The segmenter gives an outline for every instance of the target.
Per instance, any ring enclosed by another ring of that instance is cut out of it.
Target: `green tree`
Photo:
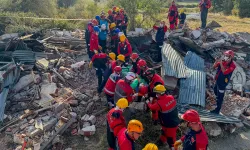
[[[58,2],[57,2],[59,7],[69,8],[69,7],[73,6],[76,2],[76,0],[58,0]]]
[[[223,5],[224,9],[223,7],[223,13],[226,15],[231,15],[232,13],[233,7],[234,9],[234,4],[232,0],[224,0]]]
[[[250,1],[248,0],[239,0],[239,17],[243,17],[242,18],[246,17],[250,17],[250,10],[249,12],[250,5]]]

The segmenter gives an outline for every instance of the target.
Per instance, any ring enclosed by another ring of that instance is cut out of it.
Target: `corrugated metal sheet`
[[[184,63],[187,67],[191,69],[200,71],[204,71],[205,66],[204,65],[204,59],[203,59],[196,54],[190,51],[188,51],[184,59]]]
[[[197,111],[198,111],[199,115],[200,115],[201,121],[213,122],[230,123],[235,123],[240,122],[240,120],[234,117],[230,117],[222,115],[215,114],[211,113],[208,111],[202,108],[195,107],[186,105],[185,106],[181,105],[179,105],[178,108],[180,114],[182,114],[189,109],[193,109]]]
[[[178,102],[181,104],[189,104],[198,105],[204,107],[205,107],[205,100],[206,82],[206,76],[205,72],[201,71],[194,70],[188,69],[187,72],[187,78],[185,79],[180,79],[180,89],[179,93]]]
[[[4,112],[6,104],[6,101],[9,90],[9,88],[4,88],[0,94],[0,121],[3,121],[4,117]]]
[[[35,53],[33,51],[29,50],[17,50],[13,52],[12,55],[12,56],[16,62],[21,62],[25,64],[35,64]]]
[[[173,49],[170,44],[167,44],[165,43],[162,48],[162,61],[163,67],[162,72],[163,70],[163,75],[172,76],[178,78],[185,78],[186,76],[186,66],[185,66],[181,56],[178,53],[178,52]]]

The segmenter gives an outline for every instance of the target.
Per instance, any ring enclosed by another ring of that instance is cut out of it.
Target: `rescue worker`
[[[229,51],[224,52],[224,57],[221,61],[220,59],[216,59],[213,68],[218,70],[217,71],[215,78],[216,82],[214,89],[214,92],[216,96],[217,100],[217,106],[215,110],[211,111],[213,113],[219,114],[221,109],[221,107],[223,103],[224,96],[226,87],[228,84],[232,75],[233,71],[235,70],[236,66],[233,60],[234,56],[234,52],[231,50],[227,50]]]
[[[111,63],[111,67],[110,70],[111,68],[111,73],[115,72],[114,71],[114,68],[117,66],[121,66],[122,67],[125,62],[125,56],[121,54],[117,56],[117,60],[116,61],[112,61]]]
[[[127,30],[128,22],[128,20],[129,22],[128,17],[125,11],[123,10],[125,9],[120,9],[120,13],[123,17],[121,29],[126,37],[127,35]]]
[[[107,43],[107,39],[108,31],[105,24],[102,24],[101,26],[101,30],[99,34],[99,44],[102,48],[102,52],[106,53],[106,49],[108,49],[106,47]]]
[[[98,78],[98,86],[97,90],[99,94],[102,92],[101,87],[102,82],[103,78],[103,72],[105,71],[106,67],[106,63],[108,62],[108,58],[107,54],[103,53],[98,53],[97,49],[96,51],[95,49],[95,54],[92,58],[89,64],[90,69],[92,66],[93,65],[96,69],[96,74]]]
[[[179,28],[182,28],[184,24],[186,19],[186,15],[183,8],[182,10],[181,8],[179,18]]]
[[[118,54],[121,54],[125,56],[125,62],[128,63],[130,58],[130,56],[132,53],[132,49],[131,45],[127,39],[125,35],[121,35],[120,37],[120,41],[118,45],[118,51],[117,49]]]
[[[121,129],[126,128],[126,125],[125,120],[123,116],[123,111],[127,106],[128,108],[128,103],[127,99],[123,98],[122,98],[118,100],[116,104],[116,107],[111,109],[107,114],[107,139],[109,146],[109,150],[115,150],[116,148],[116,138],[118,134]]]
[[[187,110],[181,117],[187,124],[187,125],[190,129],[190,131],[184,136],[179,140],[174,143],[174,145],[175,149],[179,149],[178,148],[182,143],[183,150],[207,150],[208,144],[208,138],[205,130],[202,124],[201,124],[199,115],[197,111],[190,109],[192,110]]]
[[[158,149],[157,145],[156,145],[152,143],[148,143],[142,150],[158,150]]]
[[[152,27],[156,30],[157,30],[156,37],[156,42],[158,50],[157,53],[158,55],[157,62],[161,62],[162,61],[162,57],[161,48],[163,44],[165,38],[165,34],[167,31],[167,26],[166,26],[164,21],[161,21],[158,27],[156,24]]]
[[[109,24],[114,23],[114,19],[113,15],[112,10],[109,10],[108,13],[108,18],[107,16],[108,22],[111,23]]]
[[[92,21],[88,22],[87,27],[85,30],[85,38],[87,46],[87,51],[89,58],[90,59],[91,59],[90,48],[90,41],[91,35],[94,31],[93,27],[94,29],[94,27],[92,22],[90,22]]]
[[[115,106],[114,103],[114,98],[115,88],[117,83],[121,78],[121,74],[122,68],[120,66],[116,66],[114,69],[114,73],[112,73],[109,77],[109,78],[106,83],[104,89],[104,93],[106,94],[107,102],[108,106],[112,108]]]
[[[127,129],[125,128],[121,129],[119,133],[118,132],[117,141],[117,148],[120,150],[135,150],[135,145],[134,141],[138,140],[140,136],[141,136],[144,129],[142,123],[138,120],[130,120],[128,124]]]
[[[175,6],[175,1],[172,1],[172,3],[169,9],[168,16],[170,26],[170,30],[172,30],[176,29],[176,25],[178,17],[178,9],[176,5]]]
[[[140,69],[137,64],[138,64],[139,60],[140,62],[139,55],[136,53],[132,53],[130,59],[132,63],[131,73],[132,72],[133,72],[137,74],[141,73],[140,72]]]
[[[119,28],[121,31],[122,29],[122,25],[124,18],[123,14],[121,14],[119,8],[116,10],[115,21],[116,24],[118,29]]]
[[[201,13],[201,27],[202,29],[206,28],[207,18],[208,13],[208,9],[211,8],[211,1],[209,0],[201,0],[199,4],[199,6]]]
[[[127,102],[132,102],[133,98],[134,91],[133,90],[130,85],[132,82],[136,77],[134,73],[130,72],[128,72],[124,79],[119,80],[116,85],[115,90],[114,98],[114,102],[116,102],[121,98],[125,98],[129,101]]]
[[[154,69],[150,68],[149,68],[145,71],[144,75],[148,78],[149,84],[149,88],[148,97],[147,97],[151,102],[153,104],[157,101],[156,94],[153,90],[155,86],[160,85],[164,85],[164,82],[162,78],[156,73]],[[157,125],[158,123],[158,111],[151,110],[152,114],[152,118],[154,125]]]
[[[146,102],[147,104],[150,109],[150,110],[158,112],[160,123],[162,127],[162,135],[160,136],[160,140],[157,142],[158,146],[162,146],[165,142],[167,142],[171,150],[174,150],[174,144],[176,140],[176,134],[179,123],[179,120],[177,107],[177,103],[173,96],[171,95],[165,95],[166,89],[164,86],[165,85],[158,85],[154,87],[153,92],[156,93],[157,101],[153,104],[152,105],[148,99]]]
[[[116,13],[117,8],[120,9],[118,7],[114,6],[113,6],[112,10],[114,11],[112,12],[114,16]]]
[[[97,25],[100,25],[100,18],[101,20],[100,16],[95,16],[95,18],[98,23]]]
[[[110,53],[109,54],[110,61],[115,61],[116,59],[116,54],[112,52]]]
[[[110,30],[111,44],[110,42],[112,52],[113,52],[117,55],[118,55],[117,50],[119,41],[118,34],[120,31],[119,29],[115,28],[116,26],[115,22],[114,24],[113,22],[110,26],[111,29]]]
[[[140,71],[136,71],[139,73],[138,76],[139,80],[143,79],[141,80],[144,80],[148,85],[149,83],[149,82],[147,78],[144,73],[146,73],[144,72],[148,69],[147,64],[145,60],[142,59],[138,61],[137,66],[138,67]]]
[[[98,26],[94,26],[94,33],[91,34],[90,47],[90,53],[91,59],[95,53],[94,51],[97,50],[95,51],[100,51],[98,50],[102,48],[101,47],[99,44],[99,38],[98,37],[100,30]]]
[[[106,28],[105,28],[107,32],[108,30],[108,20],[106,18],[105,13],[101,13],[100,20],[99,22],[101,22],[98,24],[103,25],[104,24]]]

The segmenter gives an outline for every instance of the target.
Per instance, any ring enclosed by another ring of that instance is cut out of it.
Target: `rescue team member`
[[[177,28],[182,28],[184,24],[186,19],[186,15],[183,8],[182,10],[181,8],[179,18],[179,27]]]
[[[201,13],[201,27],[202,29],[206,28],[207,18],[208,13],[208,9],[211,8],[211,1],[209,0],[201,0],[199,4],[199,6]]]
[[[125,9],[121,9],[120,11],[120,15],[121,13],[123,17],[121,28],[125,36],[127,36],[127,31],[128,21],[128,17],[125,11],[123,10]]]
[[[114,69],[114,73],[112,73],[109,77],[109,79],[108,79],[104,88],[104,92],[106,95],[108,106],[112,108],[112,107],[116,106],[114,105],[114,101],[113,97],[114,99],[115,88],[117,83],[121,78],[121,74],[122,68],[120,66],[116,66]]]
[[[177,20],[178,18],[178,9],[175,4],[175,1],[172,1],[172,3],[169,9],[168,16],[170,26],[170,30],[172,30],[176,29],[176,25],[178,24],[175,24],[179,21]]]
[[[110,27],[110,31],[111,43],[110,42],[112,52],[113,52],[117,55],[118,55],[117,52],[118,42],[119,44],[118,39],[118,34],[120,31],[114,27],[116,27],[116,24],[115,23],[111,23]]]
[[[148,78],[149,84],[149,90],[148,97],[152,104],[153,104],[157,101],[156,94],[153,90],[155,86],[160,85],[164,85],[164,82],[162,78],[157,74],[156,74],[154,69],[150,68],[146,70],[144,74],[146,74],[144,75]],[[157,125],[158,121],[158,111],[152,110],[152,117],[154,125]]]
[[[157,145],[156,145],[152,143],[148,143],[142,150],[158,150],[158,149]]]
[[[112,61],[111,64],[111,73],[115,72],[114,71],[114,68],[117,66],[121,66],[122,67],[125,62],[125,56],[121,54],[117,56],[117,60],[116,61]]]
[[[120,37],[120,41],[118,45],[118,51],[117,49],[118,54],[121,54],[125,56],[125,62],[129,62],[130,56],[132,53],[132,49],[131,45],[127,39],[125,35],[121,35]]]
[[[144,73],[146,73],[144,72],[148,69],[147,64],[145,60],[142,59],[138,61],[137,65],[140,71],[139,70],[139,74],[138,74],[141,79],[145,80],[145,83],[146,81],[149,85],[149,82],[147,78]]]
[[[106,29],[106,25],[104,24],[101,25],[101,30],[99,34],[99,44],[102,48],[102,52],[106,53],[106,49],[107,39],[108,30]]]
[[[101,87],[102,82],[103,78],[103,72],[105,71],[106,67],[106,63],[108,62],[108,58],[107,54],[103,53],[98,53],[97,49],[96,51],[95,49],[95,54],[92,58],[89,64],[89,68],[93,67],[92,66],[93,63],[93,65],[96,69],[96,74],[98,78],[98,88],[97,90],[99,94],[102,92]]]
[[[87,46],[87,51],[89,58],[90,59],[91,59],[90,48],[90,42],[91,34],[93,33],[94,29],[93,30],[94,27],[92,22],[90,22],[92,21],[88,22],[87,27],[85,30],[85,38]]]
[[[100,18],[101,20],[100,16],[95,16],[96,21],[97,19],[98,24],[96,25],[100,25]]]
[[[115,22],[117,26],[117,29],[118,27],[121,31],[122,29],[122,25],[124,18],[123,14],[120,13],[120,9],[118,8],[117,7],[115,18]]]
[[[114,19],[113,15],[112,10],[109,10],[108,13],[108,18],[107,16],[108,22],[111,23],[109,24],[114,23]]]
[[[165,34],[167,31],[167,26],[166,26],[164,21],[161,21],[159,26],[156,26],[156,23],[153,27],[156,31],[157,29],[156,38],[156,42],[158,50],[157,53],[158,55],[157,62],[163,61],[162,60],[161,47],[163,44],[165,36]]]
[[[233,72],[235,70],[236,66],[234,62],[233,63],[234,53],[232,50],[227,50],[229,51],[224,52],[224,59],[222,60],[217,59],[214,64],[213,68],[216,69],[217,67],[217,72],[215,77],[216,83],[214,88],[214,92],[217,98],[217,106],[215,110],[211,111],[213,113],[219,114],[220,110],[221,110],[221,106],[222,106],[225,93],[226,86],[227,86],[229,82]]]
[[[98,26],[94,26],[94,33],[91,34],[90,45],[90,53],[91,59],[95,53],[94,51],[96,50],[98,52],[99,49],[102,49],[100,45],[99,44],[99,37],[98,39],[99,32],[100,30]]]
[[[132,82],[136,77],[137,76],[133,73],[132,72],[128,72],[124,79],[119,80],[116,85],[114,98],[114,102],[116,102],[121,98],[125,98],[129,101],[127,102],[132,102],[133,98],[134,91],[133,90],[130,85]]]
[[[135,150],[135,145],[134,141],[138,140],[140,136],[141,136],[144,129],[142,123],[138,120],[130,120],[128,124],[127,129],[125,128],[121,129],[119,133],[118,132],[117,141],[117,149],[120,150]]]
[[[137,64],[138,64],[139,60],[140,62],[139,55],[136,53],[132,53],[130,57],[130,59],[132,63],[131,73],[132,72],[133,72],[137,74],[141,73],[140,72],[140,69]]]
[[[102,12],[100,18],[100,22],[99,20],[100,23],[98,24],[103,25],[104,24],[106,28],[105,29],[107,32],[109,30],[108,25],[108,20],[107,20],[104,12]]]
[[[115,150],[116,148],[116,138],[119,132],[122,128],[126,128],[126,125],[125,120],[123,116],[123,111],[127,106],[128,108],[128,103],[127,99],[123,98],[121,99],[119,99],[116,104],[116,107],[111,109],[107,114],[107,139],[109,146],[109,150]]]
[[[148,99],[146,102],[147,104],[150,109],[150,110],[158,112],[160,123],[162,127],[162,134],[157,144],[158,146],[162,145],[167,141],[168,144],[171,150],[174,150],[174,144],[176,140],[176,134],[179,123],[179,120],[177,107],[177,103],[173,96],[171,95],[165,95],[166,89],[163,85],[158,85],[154,87],[153,92],[156,93],[157,101],[153,104],[152,105]]]
[[[175,142],[174,146],[176,150],[182,143],[183,147],[183,150],[207,150],[208,144],[208,138],[205,130],[200,121],[200,119],[199,115],[197,111],[190,109],[192,110],[187,110],[181,117],[183,120],[187,122],[187,125],[190,129],[190,131],[184,136],[179,140]]]

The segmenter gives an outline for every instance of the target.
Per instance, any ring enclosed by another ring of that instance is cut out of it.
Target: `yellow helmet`
[[[110,28],[115,28],[116,26],[116,24],[115,23],[111,23],[110,26]]]
[[[166,88],[162,85],[158,85],[154,87],[153,92],[161,94],[164,94],[166,92]]]
[[[133,132],[142,133],[143,129],[143,126],[141,122],[137,120],[130,120],[127,127],[128,132]]]
[[[180,9],[179,13],[180,11],[180,13],[184,13],[184,9],[182,9],[184,8]]]
[[[117,106],[122,109],[126,108],[127,106],[128,108],[128,100],[126,98],[122,98],[118,100],[116,104],[116,106]]]
[[[120,37],[120,41],[123,42],[126,40],[126,37],[123,33]]]
[[[112,52],[110,54],[109,52],[109,57],[113,60],[115,60],[116,56],[116,54]]]
[[[117,60],[119,60],[123,62],[125,62],[125,56],[121,54],[120,53],[117,57]]]
[[[158,150],[158,149],[157,145],[156,145],[152,143],[148,143],[142,150]]]
[[[118,6],[116,9],[116,12],[119,12],[120,10]]]

